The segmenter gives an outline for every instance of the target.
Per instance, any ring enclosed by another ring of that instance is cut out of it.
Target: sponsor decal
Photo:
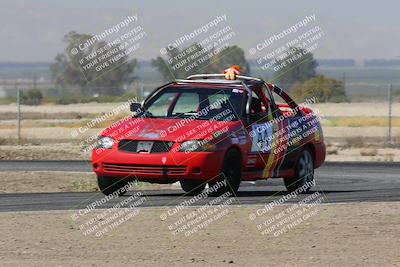
[[[256,125],[252,125],[253,138],[252,139],[252,146],[251,151],[254,152],[269,153],[271,150],[273,142],[274,137],[273,136],[273,126],[265,124],[254,124]]]

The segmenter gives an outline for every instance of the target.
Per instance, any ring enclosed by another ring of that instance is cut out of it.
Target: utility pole
[[[38,75],[34,74],[33,79],[33,89],[37,89],[37,76]]]
[[[389,146],[392,145],[392,84],[389,84],[388,89],[388,144]]]
[[[17,137],[18,145],[20,145],[20,139],[21,135],[19,134],[21,134],[20,129],[21,124],[20,107],[20,89],[17,85]]]

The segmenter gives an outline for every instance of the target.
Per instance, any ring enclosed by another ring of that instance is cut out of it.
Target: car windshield
[[[221,89],[221,88],[212,89],[208,88],[177,88],[172,87],[163,90],[147,103],[145,105],[146,113],[148,117],[161,118],[188,118],[210,120],[238,120],[241,114],[243,100],[244,90],[240,88]]]

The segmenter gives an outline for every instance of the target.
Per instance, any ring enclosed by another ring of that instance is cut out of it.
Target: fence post
[[[20,89],[17,85],[17,141],[19,146],[20,144],[20,138],[21,134],[20,129],[21,124],[20,107]]]
[[[388,89],[388,145],[392,145],[392,84],[389,84]]]

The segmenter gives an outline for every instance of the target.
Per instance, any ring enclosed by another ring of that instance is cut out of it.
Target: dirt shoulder
[[[68,192],[91,191],[98,191],[96,180],[96,177],[94,173],[78,172],[48,172],[36,171],[32,172],[24,171],[7,171],[5,172],[0,172],[0,193],[36,193],[59,192]]]
[[[73,172],[51,171],[35,171],[31,172],[27,171],[6,171],[4,172],[0,172],[0,193],[36,193],[59,192],[89,192],[98,191],[96,175],[94,173],[84,172]],[[144,190],[172,189],[181,188],[176,184],[153,184],[140,182],[136,186],[137,189]]]
[[[54,143],[56,144],[38,145],[25,145],[21,146],[11,145],[4,145],[0,146],[0,160],[90,160],[91,156],[89,153],[85,153],[81,151],[78,145],[73,145],[66,143]]]
[[[270,234],[262,236],[254,221],[249,220],[249,214],[256,212],[261,206],[229,207],[226,215],[190,236],[173,235],[168,228],[166,221],[161,220],[160,215],[167,209],[140,208],[138,214],[100,238],[91,235],[86,237],[71,218],[72,211],[48,212],[0,213],[0,229],[3,229],[0,244],[0,261],[2,266],[119,266],[123,264],[129,266],[210,266],[295,266],[400,266],[399,253],[398,253],[400,230],[400,202],[390,203],[378,203],[318,205],[316,214],[284,233],[276,237]],[[269,212],[268,216],[276,215],[289,206],[280,206]],[[187,214],[194,209],[185,209],[181,214]]]

